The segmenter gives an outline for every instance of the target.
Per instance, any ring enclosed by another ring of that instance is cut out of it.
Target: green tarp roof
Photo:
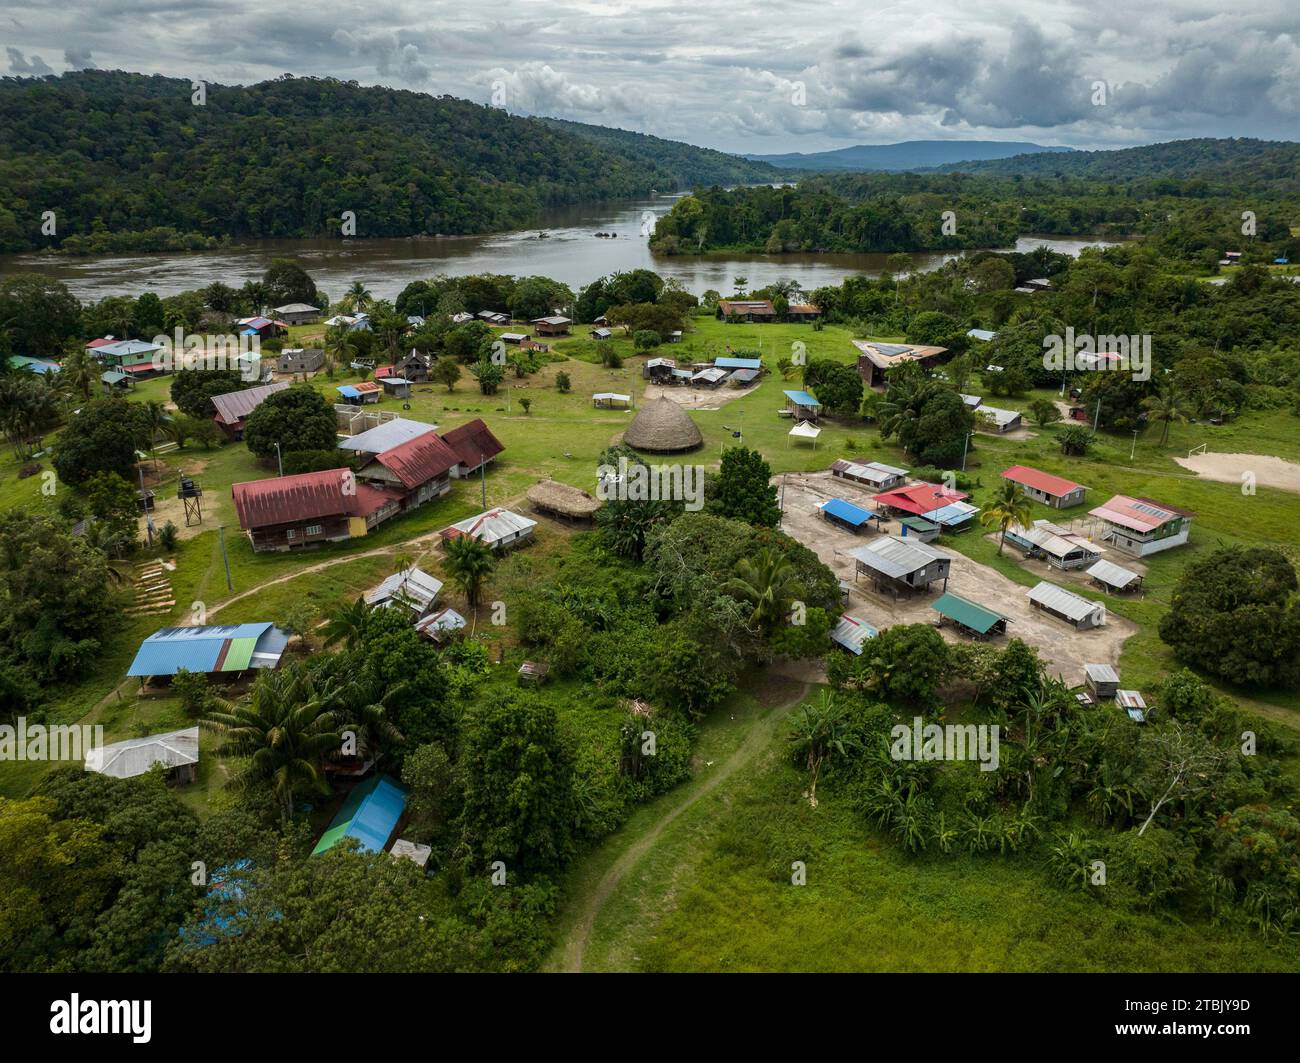
[[[952,593],[945,593],[930,606],[945,617],[981,634],[985,634],[999,622],[1008,618]]]

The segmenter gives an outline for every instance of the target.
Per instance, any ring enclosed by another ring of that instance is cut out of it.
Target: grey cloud
[[[93,60],[90,49],[69,48],[64,50],[64,60],[70,70],[96,69],[96,65]]]
[[[16,76],[27,76],[38,77],[52,74],[53,70],[49,67],[39,55],[34,54],[28,59],[20,49],[12,47],[5,47],[9,60],[9,73]]]

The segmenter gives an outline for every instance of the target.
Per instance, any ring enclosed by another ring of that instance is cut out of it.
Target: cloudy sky
[[[40,5],[0,0],[0,63],[10,75],[28,76],[93,66],[244,84],[285,73],[336,77],[461,97],[524,114],[542,114],[631,129],[727,150],[770,153],[914,139],[993,139],[1101,148],[1196,136],[1250,136],[1295,140],[1300,133],[1300,5],[1294,0],[1160,0],[1156,3],[1108,0],[932,0],[869,4],[863,0],[620,0],[460,0],[375,0],[369,3],[288,0],[66,0]]]

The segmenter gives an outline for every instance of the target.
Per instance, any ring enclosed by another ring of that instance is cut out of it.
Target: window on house
[[[286,540],[292,540],[296,538],[297,534],[296,529],[287,529],[285,534]]]
[[[322,533],[323,529],[320,524],[306,526],[305,533],[310,536],[313,535],[318,535]]]

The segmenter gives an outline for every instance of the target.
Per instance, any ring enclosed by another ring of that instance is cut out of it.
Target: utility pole
[[[1133,432],[1133,441],[1131,449],[1130,460],[1133,461],[1135,457],[1135,451],[1138,434],[1138,430],[1136,428]]]
[[[480,452],[480,459],[481,487],[481,500],[483,509],[487,510],[486,501],[485,461],[484,453]]]
[[[225,530],[224,525],[219,527],[220,546],[222,553],[225,570],[228,591],[233,591],[233,583],[231,577],[229,562],[227,552],[224,532]]]
[[[282,462],[281,447],[279,442],[273,443],[277,456],[278,475],[282,478],[284,474]]]
[[[1098,428],[1101,402],[1099,397],[1094,417],[1093,433],[1096,434]]]
[[[154,526],[150,509],[150,505],[148,495],[146,491],[143,476],[143,467],[137,466],[139,475],[141,504],[145,515],[148,544],[151,548],[154,543]]]
[[[962,466],[961,467],[964,473],[966,470],[967,450],[970,438],[972,437],[973,431],[967,433],[964,439],[963,448]]]

